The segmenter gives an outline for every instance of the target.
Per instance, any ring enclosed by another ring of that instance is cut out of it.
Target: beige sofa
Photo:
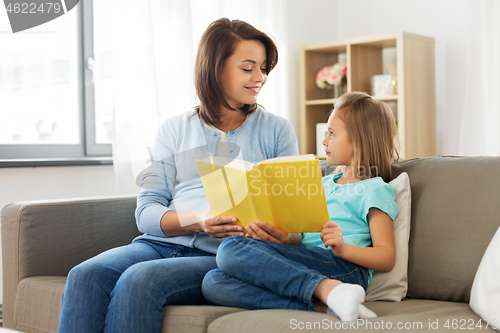
[[[289,310],[267,310],[247,311],[239,309],[213,306],[166,306],[162,332],[276,332],[301,331],[322,332],[333,327],[334,331],[381,331],[448,332],[456,328],[476,329],[482,332],[493,331],[471,310],[468,303],[473,280],[483,254],[500,223],[500,203],[498,196],[500,185],[500,157],[433,157],[400,162],[393,167],[393,178],[405,170],[409,175],[412,194],[412,212],[409,250],[408,289],[407,297],[401,302],[366,302],[367,306],[378,314],[378,318],[351,325],[343,324],[334,317],[323,314]],[[2,209],[1,220],[2,244],[3,248],[4,296],[3,304],[4,326],[28,332],[56,332],[62,292],[67,272],[76,264],[109,248],[128,243],[138,234],[134,219],[135,197],[115,197],[55,201],[21,202],[11,204]]]

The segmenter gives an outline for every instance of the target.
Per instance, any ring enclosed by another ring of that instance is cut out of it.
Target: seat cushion
[[[467,303],[406,299],[401,302],[388,302],[378,301],[365,303],[367,307],[377,313],[378,318],[357,321],[352,323],[339,321],[337,317],[325,314],[294,310],[257,310],[231,314],[218,318],[208,328],[208,333],[241,333],[270,332],[274,333],[295,331],[320,332],[379,332],[390,331],[399,332],[403,331],[414,332],[449,332],[458,329],[477,330],[483,332],[496,332],[490,327],[486,328],[484,322],[472,311]],[[482,330],[479,326],[478,323],[482,324]]]
[[[27,278],[21,281],[18,286],[14,309],[14,324],[18,330],[30,332],[57,332],[63,290],[66,281],[66,277],[54,276],[41,276]]]
[[[57,332],[63,290],[66,281],[66,277],[53,276],[29,277],[19,283],[16,298],[14,314],[14,322],[18,330],[39,333]],[[185,333],[205,333],[210,323],[219,317],[244,310],[235,308],[205,305],[207,306],[170,306],[164,307],[165,311],[161,333],[171,332]]]
[[[182,306],[168,306],[164,308],[165,310],[161,333],[175,332],[176,333],[206,333],[209,326],[213,321],[223,316],[243,311],[248,312],[247,310],[229,307],[204,305],[196,306],[184,305]]]

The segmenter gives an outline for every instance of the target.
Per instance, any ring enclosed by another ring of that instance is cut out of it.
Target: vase
[[[347,93],[347,79],[346,81],[344,77],[339,85],[334,85],[333,88],[333,97],[336,98],[337,98],[346,93]]]

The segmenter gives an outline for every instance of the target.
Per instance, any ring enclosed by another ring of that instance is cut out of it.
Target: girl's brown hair
[[[385,182],[389,182],[391,175],[391,166],[399,157],[395,143],[396,126],[393,114],[389,106],[385,103],[374,99],[365,93],[353,92],[341,96],[335,103],[333,113],[342,120],[353,145],[358,168],[357,172],[358,178],[369,178],[379,176],[383,178]]]
[[[224,97],[221,79],[222,75],[222,71],[228,58],[234,54],[237,44],[243,40],[256,40],[260,41],[264,44],[266,51],[266,74],[269,74],[276,65],[278,60],[278,54],[276,45],[268,35],[255,28],[251,25],[241,20],[230,20],[226,18],[222,18],[211,23],[202,36],[199,45],[195,64],[194,77],[194,81],[197,94],[200,100],[200,104],[197,109],[200,118],[208,124],[213,125],[219,124],[220,111],[220,106],[235,111],[227,102]],[[257,104],[250,105],[246,104],[241,110],[244,114],[250,114],[256,109]]]

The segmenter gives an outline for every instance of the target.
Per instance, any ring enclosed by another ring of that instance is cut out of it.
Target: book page
[[[197,162],[199,162],[212,165],[212,169],[215,170],[219,169],[223,167],[227,167],[234,168],[247,171],[251,170],[254,166],[254,164],[250,162],[240,159],[233,158],[219,157],[208,156],[202,160],[195,160],[199,166],[201,164]],[[206,173],[202,174],[200,173],[201,177]]]
[[[315,156],[312,154],[306,154],[306,155],[286,156],[278,157],[265,160],[262,161],[256,164],[257,165],[265,163],[278,163],[292,161],[315,160]]]

